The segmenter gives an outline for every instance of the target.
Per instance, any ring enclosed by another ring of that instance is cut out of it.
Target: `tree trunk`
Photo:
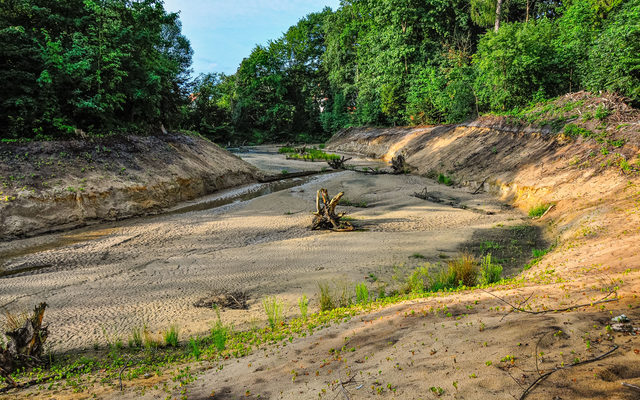
[[[499,29],[500,25],[501,9],[503,0],[497,0],[496,14],[494,31],[497,32]]]

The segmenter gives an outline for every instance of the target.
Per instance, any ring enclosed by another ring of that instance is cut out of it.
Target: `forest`
[[[45,139],[126,133],[149,134],[164,128],[197,132],[221,144],[253,144],[271,142],[323,140],[340,129],[352,126],[385,126],[458,123],[488,113],[508,114],[560,95],[581,90],[614,92],[627,97],[634,106],[640,105],[640,0],[344,0],[338,9],[309,14],[277,38],[255,47],[232,76],[213,72],[192,78],[190,68],[192,52],[188,39],[182,35],[179,15],[165,11],[161,0],[1,0],[0,5],[0,76],[5,86],[0,96],[0,137],[4,140]]]

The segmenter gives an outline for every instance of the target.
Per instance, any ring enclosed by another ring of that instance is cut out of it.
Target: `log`
[[[48,327],[42,325],[44,314],[47,304],[44,302],[35,307],[33,315],[25,321],[23,326],[11,331],[4,333],[8,339],[7,348],[0,348],[0,374],[11,386],[16,386],[16,383],[11,379],[10,375],[18,368],[32,367],[42,363],[42,356],[44,348],[44,343],[48,336]]]
[[[336,214],[335,210],[340,200],[343,196],[345,192],[341,192],[332,198],[330,198],[327,189],[322,188],[317,191],[316,200],[316,212],[313,213],[314,215],[311,228],[313,230],[321,230],[319,229],[338,231],[351,231],[355,228],[349,223],[341,220],[345,213]]]

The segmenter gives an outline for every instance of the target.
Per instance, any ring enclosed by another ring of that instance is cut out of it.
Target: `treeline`
[[[460,122],[486,112],[507,112],[529,104],[577,90],[618,92],[640,104],[640,0],[500,0],[500,13],[496,14],[498,0],[344,0],[338,10],[311,14],[289,29],[281,38],[255,48],[233,76],[214,74],[200,77],[194,90],[195,101],[187,108],[185,126],[223,142],[253,142],[321,138],[343,127],[366,125],[394,125]]]
[[[165,12],[162,0],[0,0],[0,134],[0,138],[35,138],[42,139],[64,136],[80,136],[122,132],[133,133],[157,132],[162,125],[180,121],[181,112],[188,98],[188,85],[192,52],[189,42],[181,33],[181,26],[177,15]]]
[[[164,11],[161,0],[0,0],[0,77],[4,86],[0,94],[0,138],[25,138],[127,132],[157,132],[161,126],[197,131],[223,144],[322,139],[344,127],[366,125],[394,125],[460,122],[486,112],[508,112],[539,101],[579,90],[618,92],[640,105],[640,0],[344,0],[337,11],[328,9],[306,16],[279,38],[255,47],[232,76],[212,73],[190,80],[191,47],[181,34],[178,16]]]

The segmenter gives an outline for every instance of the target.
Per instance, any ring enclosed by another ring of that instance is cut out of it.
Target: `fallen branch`
[[[474,195],[478,194],[480,190],[484,187],[485,182],[489,179],[489,176],[487,176],[478,187],[472,194]]]
[[[597,357],[576,363],[568,366],[562,367],[557,367],[551,371],[544,374],[539,377],[523,392],[519,399],[519,400],[523,400],[532,392],[534,388],[544,380],[554,373],[558,371],[563,370],[590,363],[603,359],[607,357],[617,350],[619,347],[618,345],[614,345],[612,349],[605,353]]]
[[[333,169],[344,169],[345,165],[346,162],[352,159],[351,157],[349,158],[345,158],[347,157],[343,156],[339,159],[329,160],[327,162],[329,166]]]
[[[561,312],[570,311],[579,308],[587,307],[595,305],[609,302],[618,301],[619,299],[618,297],[612,298],[608,298],[612,295],[616,294],[615,290],[610,292],[600,300],[594,302],[575,305],[563,308],[538,311],[528,310],[521,306],[529,300],[531,296],[525,301],[519,304],[520,306],[513,305],[502,298],[490,292],[483,289],[479,289],[482,291],[496,298],[511,307],[512,311],[509,312],[517,311],[536,315],[549,313],[554,312]]]
[[[556,204],[552,204],[552,206],[551,204],[539,219],[543,219],[547,214],[555,205]]]
[[[640,386],[635,385],[624,382],[623,381],[622,386],[623,386],[639,392],[640,392]]]

